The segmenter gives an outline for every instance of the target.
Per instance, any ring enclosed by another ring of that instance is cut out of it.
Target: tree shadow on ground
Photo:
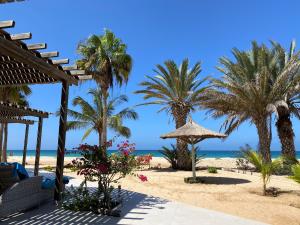
[[[205,184],[209,184],[226,185],[241,184],[245,183],[249,183],[252,182],[246,179],[234,178],[225,177],[207,176],[201,176],[200,178],[203,183]]]
[[[121,212],[121,217],[114,217],[103,215],[98,215],[91,212],[77,212],[63,209],[62,207],[57,207],[53,201],[47,203],[37,208],[24,212],[11,215],[5,218],[0,218],[0,224],[31,224],[46,225],[62,224],[66,225],[95,224],[115,225],[116,224],[122,225],[135,224],[139,224],[138,220],[139,221],[143,220],[146,214],[148,214],[151,210],[155,208],[163,210],[165,208],[164,205],[169,201],[159,198],[145,195],[145,194],[123,190],[122,189],[121,196],[123,200],[120,206]],[[91,187],[90,191],[94,191],[96,189]]]
[[[150,170],[148,171],[159,172],[175,172],[179,171],[171,168],[151,168],[147,170]]]

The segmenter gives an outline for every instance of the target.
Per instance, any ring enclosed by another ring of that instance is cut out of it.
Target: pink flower
[[[143,182],[144,182],[148,181],[147,177],[144,175],[138,175],[138,178]]]
[[[125,150],[121,151],[123,152],[124,156],[129,156],[129,151]]]
[[[99,171],[102,173],[107,173],[108,171],[108,167],[104,164],[101,164],[97,165],[98,172]]]

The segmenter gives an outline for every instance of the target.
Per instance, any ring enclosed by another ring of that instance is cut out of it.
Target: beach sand
[[[151,167],[161,167],[161,169],[146,169],[142,171],[137,171],[138,174],[142,174],[148,176],[148,182],[142,182],[133,176],[129,176],[121,181],[122,188],[134,191],[164,198],[170,200],[174,200],[201,207],[215,210],[276,225],[300,225],[300,185],[289,179],[285,176],[272,176],[268,187],[273,187],[280,188],[281,194],[277,197],[267,197],[261,195],[262,184],[260,175],[256,173],[251,174],[249,171],[245,175],[240,171],[235,170],[234,172],[219,170],[217,174],[211,174],[204,170],[197,171],[197,176],[209,177],[206,184],[184,184],[183,177],[191,176],[191,172],[185,171],[174,171],[168,168],[169,164],[164,158],[154,157],[151,163]],[[205,158],[197,166],[211,166],[227,168],[235,168],[235,159],[231,158],[219,158],[221,159]],[[46,166],[54,166],[56,161],[53,157],[41,157],[41,167]],[[70,176],[77,177],[76,173],[65,170],[65,174]],[[9,161],[21,161],[21,157],[9,157]],[[33,165],[34,161],[33,157],[27,159],[29,166]],[[66,156],[65,161],[66,165],[73,159]]]

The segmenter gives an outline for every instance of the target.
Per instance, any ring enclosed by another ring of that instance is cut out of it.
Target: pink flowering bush
[[[76,150],[83,156],[72,161],[72,166],[77,168],[78,174],[84,176],[86,185],[86,181],[96,181],[98,184],[98,197],[103,196],[102,201],[98,203],[102,206],[101,207],[110,211],[112,206],[111,201],[111,193],[113,189],[112,184],[116,183],[127,175],[135,175],[143,182],[147,181],[147,177],[143,175],[138,175],[134,173],[135,168],[137,168],[139,164],[136,159],[133,153],[135,149],[135,144],[125,141],[117,145],[118,149],[118,152],[110,155],[108,155],[104,149],[96,145],[92,145],[84,144],[80,145]],[[113,145],[111,140],[107,144],[108,147]]]

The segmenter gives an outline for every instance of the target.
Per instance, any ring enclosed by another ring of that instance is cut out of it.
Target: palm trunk
[[[106,157],[107,141],[107,105],[108,93],[108,89],[104,90],[103,91],[103,116],[102,127],[101,142],[100,142],[102,147],[103,153],[103,157]]]
[[[182,139],[178,139],[176,140],[177,148],[176,147],[177,155],[177,169],[186,170],[192,170],[192,161],[190,155],[188,151],[188,147],[187,143],[181,140]],[[189,110],[179,107],[174,107],[172,111],[172,113],[174,117],[176,125],[176,129],[186,124],[187,116],[189,112]]]
[[[267,182],[263,181],[263,195],[266,196],[266,183]]]
[[[1,123],[0,128],[0,163],[2,161],[2,157],[3,147],[3,130],[4,126],[3,123]]]
[[[279,113],[279,116],[277,121],[276,124],[277,129],[279,138],[281,143],[281,150],[282,156],[286,157],[289,159],[296,159],[296,154],[294,142],[294,134],[291,120],[290,119],[290,114],[289,112],[284,114],[283,113]]]
[[[101,140],[101,136],[102,134],[100,132],[98,137],[99,145],[100,147],[102,144]]]
[[[8,124],[4,124],[4,140],[3,147],[2,158],[3,162],[7,162],[7,146],[8,130]]]
[[[265,162],[269,162],[271,161],[270,148],[271,139],[270,138],[270,132],[268,128],[267,119],[266,117],[262,117],[254,121],[258,132],[259,140],[259,151],[262,155]]]

